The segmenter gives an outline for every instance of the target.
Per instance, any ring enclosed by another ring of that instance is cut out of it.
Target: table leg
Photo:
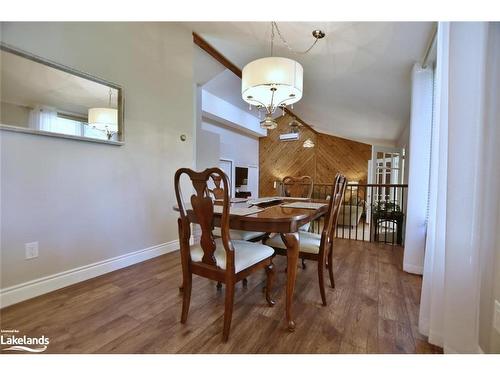
[[[292,306],[293,296],[296,278],[298,258],[299,258],[299,237],[298,233],[282,233],[281,236],[282,239],[287,248],[287,278],[286,301],[286,317],[288,324],[288,329],[293,332],[295,329],[295,323],[292,317]]]

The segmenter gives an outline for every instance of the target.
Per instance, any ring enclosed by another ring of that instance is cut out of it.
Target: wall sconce
[[[273,183],[273,187],[277,193],[279,197],[283,195],[283,185],[281,180],[274,180]]]

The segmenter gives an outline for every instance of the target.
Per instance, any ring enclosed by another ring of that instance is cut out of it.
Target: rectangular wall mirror
[[[53,62],[40,58],[1,43],[0,48],[0,124],[2,130],[14,131],[120,145],[124,143],[122,91],[119,86]]]

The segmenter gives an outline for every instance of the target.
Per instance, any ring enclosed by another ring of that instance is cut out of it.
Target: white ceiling
[[[53,107],[59,110],[86,116],[89,108],[96,107],[109,107],[109,87],[105,85],[68,73],[5,51],[0,51],[0,98],[4,102],[32,107],[36,105],[43,105]],[[117,90],[112,88],[111,107],[117,108]]]
[[[319,131],[373,144],[394,144],[408,123],[410,108],[410,76],[412,65],[423,58],[432,30],[431,22],[358,22],[354,23],[334,22],[279,22],[278,26],[290,45],[297,50],[305,50],[314,40],[311,34],[313,29],[319,28],[326,32],[326,37],[318,43],[314,49],[306,55],[292,54],[276,39],[274,55],[294,58],[304,66],[304,91],[302,100],[295,105],[294,112]],[[187,24],[231,61],[241,68],[254,59],[270,55],[270,23],[254,22],[197,22]],[[240,91],[233,94],[235,81],[225,71],[217,84],[216,95],[240,96]],[[229,87],[225,91],[221,81],[226,81]]]

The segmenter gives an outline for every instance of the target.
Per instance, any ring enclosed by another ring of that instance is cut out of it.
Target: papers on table
[[[291,203],[285,203],[281,205],[281,207],[290,208],[310,209],[314,209],[315,210],[327,205],[326,203],[303,202],[293,202]]]
[[[281,197],[263,197],[261,198],[253,199],[248,201],[248,204],[251,205],[258,205],[270,203],[278,201],[281,201],[285,198]]]
[[[257,213],[258,212],[263,211],[263,209],[256,207],[230,207],[230,215],[245,216]],[[221,206],[214,206],[214,213],[222,214],[223,207]]]
[[[248,200],[248,198],[231,198],[230,201],[230,203],[240,203],[247,202]],[[214,201],[219,203],[223,202],[223,199],[215,199]]]

